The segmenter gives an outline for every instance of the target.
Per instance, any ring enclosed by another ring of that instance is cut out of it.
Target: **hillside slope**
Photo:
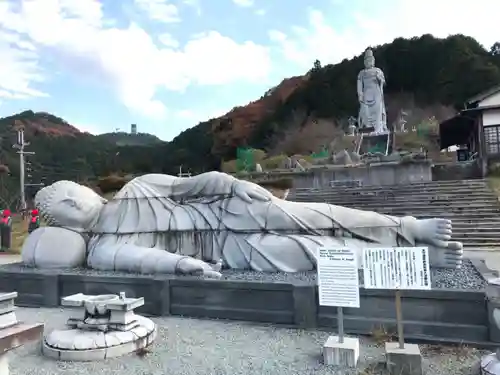
[[[184,132],[171,143],[170,164],[181,164],[195,171],[222,161],[236,158],[236,148],[247,146],[265,150],[274,154],[282,151],[279,146],[290,138],[311,138],[315,134],[327,145],[347,127],[347,117],[357,116],[358,108],[356,89],[357,74],[363,66],[363,50],[359,55],[349,60],[345,59],[341,63],[322,67],[319,61],[302,77],[295,77],[279,85],[262,98],[246,106],[239,107],[218,119],[212,119]],[[455,108],[462,107],[467,98],[500,83],[500,48],[494,46],[488,51],[474,39],[463,35],[454,35],[442,40],[431,35],[424,35],[417,38],[407,39],[399,38],[390,43],[373,48],[377,66],[386,74],[387,85],[385,93],[389,127],[394,122],[402,109],[412,114],[409,125],[434,116],[439,120],[450,116]],[[293,152],[304,153],[318,146],[302,140],[302,145],[293,146]],[[200,142],[205,146],[198,149],[189,145]],[[210,158],[206,158],[209,144],[211,152]]]

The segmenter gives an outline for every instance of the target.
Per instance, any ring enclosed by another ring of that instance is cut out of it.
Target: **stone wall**
[[[418,182],[426,182],[432,180],[432,165],[431,161],[414,161],[409,163],[392,162],[374,163],[369,165],[351,166],[333,166],[312,168],[304,172],[290,172],[292,171],[254,173],[244,177],[253,180],[261,180],[266,178],[270,179],[287,177],[293,179],[294,184],[294,188],[324,188],[330,186],[332,181],[349,181],[358,180],[364,186],[376,186],[406,184]]]
[[[130,298],[145,297],[145,305],[138,309],[138,313],[163,316],[172,315],[203,318],[227,319],[279,324],[303,328],[322,328],[336,330],[336,308],[318,306],[318,287],[314,283],[297,281],[293,282],[210,280],[186,277],[164,276],[153,277],[129,275],[112,276],[65,272],[61,274],[25,269],[15,272],[10,266],[0,267],[0,290],[14,290],[18,292],[17,305],[33,307],[57,307],[62,297],[77,293],[92,294],[118,294],[124,291]],[[402,296],[403,317],[405,325],[405,336],[409,339],[418,339],[432,342],[481,343],[500,340],[500,334],[492,334],[490,322],[491,315],[485,291],[435,289],[428,291],[403,291]],[[344,309],[344,323],[347,334],[371,334],[378,329],[391,333],[396,333],[396,324],[394,290],[367,290],[360,288],[361,307]]]
[[[432,168],[432,179],[436,181],[453,180],[474,179],[483,177],[480,166],[476,160],[471,162],[443,163],[436,163]]]

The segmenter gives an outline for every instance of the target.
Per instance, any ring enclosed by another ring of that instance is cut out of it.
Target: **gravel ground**
[[[169,317],[152,319],[158,324],[159,334],[149,354],[141,357],[135,354],[99,362],[82,363],[70,362],[58,362],[41,356],[39,344],[29,344],[10,353],[11,375],[56,375],[60,374],[131,375],[271,375],[320,375],[324,374],[363,375],[387,374],[383,369],[383,348],[365,338],[361,338],[361,357],[357,370],[327,367],[321,364],[321,348],[328,336],[328,332],[296,330],[251,324]],[[472,348],[434,346],[421,346],[426,375],[469,375],[483,352]],[[64,326],[67,316],[61,309],[32,309],[20,308],[17,312],[18,318],[26,322],[45,322],[47,330]]]
[[[459,269],[455,270],[448,269],[438,270],[431,270],[432,287],[435,289],[441,288],[479,290],[485,288],[486,282],[469,260],[464,260],[463,266]],[[269,273],[250,271],[223,270],[223,279],[229,280],[252,281],[277,281],[281,282],[308,281],[312,283],[316,283],[316,271],[296,273]],[[137,275],[127,273],[98,271],[86,269],[73,269],[58,272],[62,274],[80,274],[106,276],[117,276],[132,277]],[[19,263],[2,265],[1,264],[0,269],[19,272],[33,272],[32,268],[28,268]],[[363,279],[361,271],[360,274],[360,285],[363,285]]]

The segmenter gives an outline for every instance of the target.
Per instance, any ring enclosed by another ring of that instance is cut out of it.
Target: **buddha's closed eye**
[[[71,207],[78,207],[77,202],[73,199],[68,198],[63,200],[62,199],[62,203],[63,203]]]

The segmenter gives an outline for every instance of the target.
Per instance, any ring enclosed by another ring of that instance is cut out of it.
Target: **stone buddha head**
[[[375,59],[372,50],[368,48],[365,52],[364,57],[364,65],[366,69],[369,69],[374,67],[375,65]]]
[[[89,229],[96,220],[106,200],[100,196],[91,189],[87,187],[71,181],[61,180],[43,188],[35,195],[35,204],[49,225],[56,226],[67,227],[76,230],[82,230]]]

